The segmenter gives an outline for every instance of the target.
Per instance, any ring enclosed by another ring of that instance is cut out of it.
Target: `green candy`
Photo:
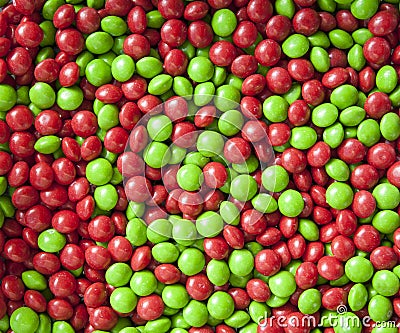
[[[183,251],[179,257],[178,262],[178,266],[182,273],[188,276],[191,276],[197,274],[203,270],[205,263],[205,259],[203,253],[199,250],[195,248],[188,248]]]
[[[107,283],[115,287],[120,287],[124,286],[128,284],[131,278],[132,274],[132,270],[129,265],[125,264],[127,263],[122,263],[118,262],[120,263],[115,263],[113,264],[106,270],[105,277]]]
[[[195,224],[194,225],[191,221],[184,219],[180,219],[178,220],[173,222],[172,236],[175,241],[179,244],[183,245],[188,246],[192,245],[197,238],[197,230]]]
[[[249,275],[252,271],[254,267],[254,259],[253,255],[249,250],[245,249],[241,249],[239,250],[233,250],[229,257],[228,262],[229,268],[232,273],[238,276],[243,277]]]
[[[345,109],[340,113],[339,120],[344,126],[356,126],[360,124],[364,119],[366,115],[366,113],[364,109],[358,106],[351,106]]]
[[[162,293],[162,297],[164,304],[173,309],[179,309],[184,308],[189,301],[189,296],[184,286],[180,284],[176,284],[172,285],[168,285],[163,289]]]
[[[389,297],[394,295],[398,292],[400,285],[399,279],[396,275],[396,274],[388,270],[380,270],[374,274],[372,281],[372,286],[380,295]]]
[[[308,219],[299,219],[299,223],[298,230],[303,237],[308,241],[317,241],[319,238],[319,230],[317,224],[312,221]]]
[[[400,194],[399,189],[395,186],[389,183],[383,183],[376,186],[373,191],[372,194],[376,200],[377,206],[380,209],[387,210],[396,208],[399,204],[400,200]]]
[[[218,213],[210,211],[202,213],[197,219],[196,222],[196,227],[199,234],[204,237],[214,237],[221,233],[222,229],[223,229],[224,223],[222,218]]]
[[[161,95],[165,93],[171,89],[174,80],[171,75],[165,74],[160,74],[151,79],[151,80],[148,85],[148,91],[150,94],[157,95]]]
[[[185,321],[191,326],[196,327],[200,327],[206,324],[208,320],[208,313],[207,306],[203,303],[196,300],[191,300],[186,306],[183,310],[182,314]]]
[[[350,258],[345,265],[345,273],[348,278],[353,282],[358,283],[364,283],[371,279],[373,275],[374,270],[371,262],[367,259],[360,256]]]
[[[135,272],[132,276],[132,277],[130,281],[130,287],[133,292],[137,295],[143,297],[143,296],[147,296],[151,294],[156,290],[157,286],[157,280],[153,273],[151,271],[145,270],[143,271]]]
[[[338,108],[342,110],[346,108],[356,104],[358,100],[358,93],[357,89],[353,86],[346,84],[345,84],[338,87],[333,90],[331,95],[330,98],[331,103],[338,107]]]
[[[93,85],[97,87],[99,87],[106,84],[111,82],[112,81],[112,77],[111,68],[104,60],[100,59],[95,59],[90,61],[87,65],[85,69],[85,74],[88,81]]]
[[[337,315],[336,314],[336,319],[338,324],[334,326],[334,332],[337,333],[361,333],[362,329],[362,325],[361,321],[354,313],[350,312],[345,312]]]
[[[285,55],[291,58],[299,58],[305,55],[309,49],[309,40],[304,36],[300,34],[292,34],[283,42],[282,46],[282,50]]]
[[[121,313],[129,313],[135,309],[137,302],[137,297],[130,287],[121,287],[120,288],[116,288],[112,293],[110,297],[110,304],[113,309]]]
[[[144,221],[139,218],[134,218],[128,222],[126,229],[126,238],[130,241],[132,245],[136,246],[140,246],[146,243],[147,239],[146,234],[146,225]]]
[[[386,321],[390,319],[393,313],[393,307],[391,302],[390,299],[381,295],[374,295],[370,300],[368,306],[368,312],[372,320],[376,321],[377,322],[381,322]]]
[[[147,79],[150,79],[163,72],[163,65],[161,61],[158,59],[153,57],[147,56],[149,57],[144,57],[137,61],[136,66],[136,72],[141,76]]]
[[[15,89],[9,85],[4,84],[0,84],[0,112],[5,112],[11,109],[17,102],[17,93]],[[37,87],[36,88],[37,90],[41,90]],[[31,93],[36,97],[36,93],[35,94]],[[37,97],[36,99],[38,102]]]
[[[91,161],[87,164],[86,171],[86,176],[90,183],[94,185],[99,186],[107,184],[111,180],[113,173],[112,165],[109,161],[103,158],[98,158]]]
[[[123,82],[127,81],[131,78],[135,71],[135,65],[134,61],[130,56],[126,55],[118,55],[113,61],[111,65],[111,72],[113,77],[117,80],[121,82]]]
[[[302,211],[304,208],[304,202],[303,198],[299,192],[295,190],[285,190],[279,197],[278,200],[278,206],[280,211],[284,216],[291,217],[295,217],[299,215]]]
[[[304,314],[308,314],[308,315],[312,314],[316,312],[320,309],[322,297],[320,292],[316,289],[311,288],[306,290],[300,294],[300,296],[298,300],[298,307],[300,311]]]
[[[38,139],[34,145],[34,149],[40,153],[47,154],[51,154],[55,152],[60,148],[61,142],[60,138],[54,135],[49,135],[47,136],[43,136]]]
[[[340,181],[345,181],[349,180],[350,172],[349,168],[346,163],[339,159],[332,158],[326,163],[325,168],[326,171],[329,176],[335,180]]]
[[[341,123],[337,122],[336,123],[329,127],[324,130],[323,135],[323,141],[329,145],[332,149],[337,148],[342,142],[344,138],[345,134],[344,129]]]
[[[352,47],[354,42],[350,34],[347,32],[343,30],[339,29],[334,29],[329,32],[329,38],[331,42],[336,48],[343,49],[348,49]]]
[[[37,82],[34,86],[30,88],[29,93],[29,97],[32,103],[36,106],[41,109],[47,109],[54,105],[56,100],[56,96],[54,91],[52,87],[48,84],[43,82]],[[10,92],[8,88],[10,95],[6,100],[12,98],[14,101],[13,97],[15,93]],[[9,101],[9,105],[11,105]],[[1,94],[1,89],[0,92]]]
[[[240,90],[239,90],[233,86],[226,85],[222,85],[217,88],[216,93],[216,97],[214,97],[214,103],[217,108],[218,109],[223,112],[237,108],[238,105],[240,101],[241,96],[240,94]]]
[[[299,127],[294,127],[291,132],[291,136],[289,142],[293,147],[301,150],[305,150],[310,148],[316,143],[317,139],[317,135],[316,131],[312,128],[307,126],[301,126]]]
[[[42,291],[46,289],[47,287],[47,283],[46,279],[43,275],[36,271],[32,270],[28,270],[23,272],[21,278],[27,288],[35,290]]]
[[[366,20],[370,18],[377,12],[379,5],[379,1],[377,0],[356,0],[351,3],[351,7],[350,8],[351,12],[354,16],[355,17],[360,20]]]
[[[289,272],[287,271],[281,271],[276,274],[270,277],[269,282],[269,286],[272,293],[277,296],[281,298],[284,298],[289,297],[295,292],[296,288],[296,284],[294,276]]]
[[[360,45],[364,45],[367,40],[373,37],[373,34],[366,28],[361,28],[356,30],[352,33],[352,37],[355,42],[356,43]]]
[[[359,283],[356,284],[352,286],[350,290],[348,296],[348,301],[350,308],[354,311],[358,311],[362,309],[366,304],[368,300],[368,292],[366,288],[363,284]]]
[[[153,221],[148,225],[147,232],[147,236],[148,240],[154,244],[162,242],[168,241],[169,238],[172,237],[172,226],[171,222],[166,219],[158,219]]]
[[[347,58],[348,58],[348,62],[351,67],[357,71],[359,71],[365,66],[366,62],[366,60],[363,54],[363,49],[361,45],[357,44],[355,44],[349,51]]]
[[[152,255],[158,262],[163,263],[171,263],[175,262],[178,258],[179,256],[179,252],[177,248],[173,244],[166,242],[161,242],[163,243],[156,244],[152,249]]]
[[[330,42],[328,37],[326,33],[322,31],[318,31],[312,35],[308,37],[308,39],[310,42],[311,46],[316,47],[327,48],[330,46]]]
[[[285,16],[289,18],[290,19],[292,19],[295,13],[295,5],[293,1],[291,0],[278,0],[276,1],[275,2],[275,9],[277,13],[277,14]]]
[[[334,124],[337,118],[339,113],[337,107],[334,105],[330,103],[324,103],[319,105],[312,110],[311,118],[313,123],[317,126],[320,127],[328,127]]]
[[[400,228],[400,219],[399,215],[395,212],[391,210],[382,210],[373,216],[372,223],[373,226],[380,232],[384,234],[392,234],[399,226]]]
[[[259,193],[259,194],[255,196],[252,200],[252,204],[255,209],[263,213],[271,213],[277,210],[278,209],[278,205],[276,200],[270,195],[266,193]]]
[[[166,144],[159,142],[151,142],[145,149],[143,153],[143,158],[146,164],[153,168],[161,168],[168,164],[171,158],[171,152],[169,148]]]
[[[235,328],[239,328],[244,326],[250,321],[250,317],[248,313],[246,311],[240,310],[239,311],[235,311],[231,316],[223,321],[229,326]]]
[[[199,135],[196,143],[197,149],[204,157],[212,157],[216,155],[220,155],[222,153],[224,145],[225,144],[222,135],[216,132],[206,130]]]
[[[380,91],[388,94],[392,92],[396,87],[398,82],[398,79],[396,71],[393,67],[394,66],[386,65],[379,69],[376,75],[376,85]]]
[[[221,133],[222,134],[228,136],[232,136],[237,134],[241,129],[244,123],[244,119],[242,113],[236,110],[228,110],[222,114],[218,121],[218,127]]]
[[[258,188],[257,182],[256,182],[254,178],[249,175],[239,175],[232,180],[230,190],[232,196],[237,200],[245,202],[250,200],[256,195]]]
[[[193,99],[196,106],[202,106],[206,105],[211,101],[213,96],[215,92],[215,87],[213,83],[211,82],[205,82],[197,85],[194,90],[194,95]]]
[[[389,112],[384,115],[381,119],[380,124],[380,131],[382,135],[386,140],[393,141],[397,140],[400,135],[400,118],[397,114],[393,112]]]
[[[150,118],[147,125],[147,130],[149,135],[152,140],[159,141],[165,141],[171,136],[172,132],[172,123],[170,119],[165,115],[155,115]]]
[[[216,319],[223,320],[227,319],[233,314],[234,310],[234,302],[232,298],[228,293],[221,291],[217,291],[212,294],[208,300],[207,304],[207,308],[210,315]]]
[[[172,88],[176,95],[185,97],[186,98],[185,96],[189,96],[193,94],[193,88],[191,82],[186,78],[181,76],[177,76],[173,79],[173,83]]]
[[[187,70],[187,72],[189,76],[192,80],[200,83],[203,82],[209,81],[212,77],[214,73],[214,66],[212,62],[207,58],[203,57],[194,57],[194,58],[190,60]]]
[[[54,253],[58,252],[65,246],[66,242],[66,238],[65,236],[54,229],[50,228],[40,233],[38,239],[38,245],[41,250],[47,252]]]
[[[38,329],[39,325],[39,317],[33,310],[26,306],[22,306],[14,311],[11,315],[10,320],[10,326],[12,330],[16,333],[21,333],[34,332]]]
[[[82,90],[78,87],[76,86],[72,86],[74,87],[62,87],[57,93],[57,100],[56,102],[60,108],[66,110],[71,111],[76,109],[82,104],[84,97]]]
[[[220,205],[220,209],[219,213],[225,223],[232,225],[238,225],[240,220],[240,213],[238,209],[235,205],[235,204],[229,201],[222,201]]]
[[[379,125],[377,121],[373,119],[366,119],[360,123],[357,129],[357,139],[366,146],[370,147],[377,143],[380,139],[381,134],[380,131]]]
[[[287,112],[289,107],[289,103],[282,97],[280,96],[275,95],[268,97],[263,103],[263,113],[264,115],[269,121],[274,122],[283,122],[287,117]]]
[[[116,189],[113,185],[109,184],[101,186],[100,186],[95,189],[94,193],[94,197],[97,207],[103,210],[108,211],[112,210],[116,205],[118,201],[118,194]]]
[[[236,16],[231,10],[227,9],[223,8],[225,9],[220,9],[216,11],[213,15],[211,22],[211,25],[213,30],[215,34],[222,37],[226,37],[232,34],[235,29],[237,25],[237,21]]]
[[[335,209],[341,210],[346,208],[350,206],[352,202],[354,193],[350,186],[348,184],[339,182],[335,182],[330,185],[327,189],[326,194],[326,200],[329,205],[330,206]]]
[[[262,184],[265,189],[272,192],[280,192],[285,189],[289,182],[289,176],[286,170],[282,166],[278,165],[268,166],[263,172],[262,175]]]
[[[111,15],[104,17],[101,21],[101,26],[102,30],[108,33],[112,36],[120,36],[124,34],[127,30],[128,29],[127,25],[123,19],[120,17]]]
[[[221,260],[212,259],[207,265],[207,269],[206,270],[208,279],[209,279],[211,283],[217,286],[221,286],[225,284],[229,281],[230,275],[231,274],[229,268],[228,264],[225,261]]]
[[[177,181],[179,186],[183,189],[187,191],[194,191],[198,190],[201,186],[203,182],[204,179],[202,171],[197,165],[193,164],[186,164],[181,167],[178,171],[177,176]]]
[[[157,29],[161,28],[165,20],[162,16],[160,12],[157,10],[153,10],[146,13],[147,25],[149,28],[153,28]]]

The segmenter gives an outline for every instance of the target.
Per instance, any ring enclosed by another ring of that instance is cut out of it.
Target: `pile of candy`
[[[12,0],[0,0],[0,332],[29,333],[111,332],[132,333],[397,333],[400,322],[400,160],[400,89],[399,0],[156,0]]]

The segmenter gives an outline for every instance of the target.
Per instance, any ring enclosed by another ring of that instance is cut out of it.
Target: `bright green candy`
[[[340,210],[344,209],[350,206],[352,202],[353,198],[353,192],[350,186],[347,184],[339,182],[335,182],[330,185],[327,189],[326,194],[326,201],[332,208]]]
[[[351,106],[345,109],[340,113],[339,120],[344,126],[356,126],[361,123],[361,122],[365,117],[366,113],[364,109],[358,106]]]
[[[182,273],[188,276],[191,276],[201,272],[204,267],[205,263],[205,259],[203,253],[199,250],[195,248],[188,248],[183,251],[179,257],[178,262],[178,266]]]
[[[147,26],[151,28],[155,28],[157,29],[161,28],[161,27],[165,21],[161,14],[158,10],[151,10],[153,11],[149,11],[146,15],[147,21]]]
[[[363,327],[361,321],[354,313],[350,312],[345,312],[335,316],[334,321],[336,319],[339,324],[334,326],[334,332],[337,333],[361,333]]]
[[[372,320],[376,321],[377,322],[381,322],[386,321],[390,319],[393,313],[393,307],[391,302],[390,299],[381,295],[376,295],[371,298],[368,305],[368,312]]]
[[[169,148],[166,144],[159,142],[151,142],[145,149],[143,153],[143,158],[146,164],[153,168],[160,168],[168,164],[170,160],[171,156],[171,152]]]
[[[161,242],[163,243],[156,244],[152,249],[152,255],[158,262],[163,263],[171,263],[175,262],[178,258],[179,256],[179,252],[177,248],[173,244],[166,242]]]
[[[36,271],[32,270],[28,270],[23,272],[21,277],[26,287],[30,289],[42,291],[46,289],[47,287],[47,283],[46,279],[43,275]]]
[[[289,18],[291,20],[295,13],[295,6],[293,0],[278,0],[276,1],[275,2],[275,9],[277,13],[277,14],[285,16]]]
[[[95,184],[93,185],[99,186],[107,184],[111,180],[113,173],[112,165],[109,161],[103,158],[98,158],[89,162],[86,168],[86,176],[90,183]]]
[[[277,296],[283,298],[291,296],[295,291],[296,289],[296,284],[294,276],[289,272],[287,271],[281,271],[276,274],[270,277],[269,282],[269,286],[272,293]]]
[[[253,321],[259,323],[261,318],[262,319],[271,314],[271,311],[268,306],[264,303],[257,302],[255,301],[251,301],[248,307],[248,312],[250,316]],[[275,295],[271,295],[272,298]]]
[[[125,264],[127,263],[122,263],[118,262],[120,263],[115,263],[110,266],[106,271],[105,278],[107,283],[115,287],[120,287],[124,286],[128,284],[131,278],[132,274],[132,270],[129,265]]]
[[[240,90],[239,90],[233,86],[226,85],[222,85],[217,88],[216,92],[216,96],[214,99],[214,103],[217,108],[218,109],[223,112],[234,109],[237,107],[241,97],[240,92]]]
[[[194,101],[195,105],[199,106],[203,106],[207,104],[212,100],[212,96],[214,95],[215,91],[215,87],[213,83],[211,82],[205,82],[197,85],[194,90]]]
[[[338,87],[333,90],[331,95],[330,98],[331,103],[338,107],[338,108],[342,110],[348,107],[356,104],[358,100],[358,93],[357,89],[353,86],[346,84]]]
[[[255,196],[252,200],[252,204],[255,209],[263,213],[271,213],[277,210],[278,209],[278,205],[276,200],[270,195],[266,193],[259,193],[259,194]]]
[[[291,58],[299,58],[305,55],[309,49],[309,43],[308,38],[300,34],[292,34],[283,42],[282,46],[282,50],[284,54]]]
[[[323,135],[323,141],[329,145],[332,149],[337,148],[342,142],[344,138],[344,134],[345,134],[342,124],[338,122],[336,122],[336,123],[329,127],[324,130]]]
[[[57,103],[60,108],[66,110],[71,111],[76,109],[82,104],[84,96],[82,91],[79,87],[75,86],[71,87],[62,87],[57,93]]]
[[[167,333],[169,330],[171,326],[171,322],[169,318],[165,317],[161,317],[155,320],[148,321],[144,327],[143,333],[157,332],[162,333]]]
[[[114,42],[112,36],[108,33],[103,31],[98,31],[89,35],[86,40],[86,47],[91,53],[96,54],[103,54],[111,50]]]
[[[325,168],[326,171],[329,176],[335,180],[340,181],[347,181],[350,175],[350,171],[349,168],[346,163],[339,159],[332,158],[326,163]]]
[[[234,274],[242,277],[246,276],[251,273],[254,267],[254,259],[253,255],[249,250],[245,249],[241,249],[239,250],[233,250],[229,257],[228,262],[229,267],[230,271]]]
[[[233,314],[234,310],[234,302],[232,298],[228,293],[221,291],[217,291],[212,294],[208,300],[207,304],[207,308],[210,315],[216,319],[223,320],[229,318]]]
[[[47,252],[54,253],[58,252],[63,248],[66,243],[66,238],[65,236],[54,229],[51,228],[44,231],[39,234],[38,241],[38,245],[41,250]]]
[[[213,30],[217,35],[222,37],[226,37],[232,34],[235,29],[237,25],[237,20],[235,15],[231,10],[227,9],[219,9],[214,13],[211,21],[211,25]]]
[[[235,311],[231,316],[223,321],[229,326],[235,328],[239,328],[244,326],[250,321],[250,317],[248,313],[246,311],[240,310],[239,311]]]
[[[373,37],[373,34],[366,28],[361,28],[356,30],[352,33],[352,37],[355,42],[356,43],[360,45],[364,45],[367,40]]]
[[[270,298],[268,299],[266,303],[269,307],[274,308],[276,308],[282,306],[288,302],[290,297],[279,297],[273,294],[272,294]]]
[[[228,110],[222,114],[218,121],[218,127],[221,133],[222,134],[228,136],[232,136],[238,133],[242,127],[244,123],[244,121],[242,113],[236,110]]]
[[[197,165],[193,164],[186,164],[181,167],[178,171],[177,176],[177,181],[179,186],[183,189],[187,191],[194,191],[198,190],[201,186],[203,182],[204,179],[202,171]]]
[[[217,286],[221,286],[225,284],[229,281],[230,275],[230,271],[228,265],[226,261],[213,259],[207,264],[207,268],[206,270],[208,279],[212,282],[211,283]]]
[[[362,20],[366,20],[370,18],[377,12],[379,5],[379,1],[377,0],[356,0],[351,3],[351,7],[350,8],[351,12],[357,19]]]
[[[113,309],[121,313],[130,313],[136,307],[137,301],[137,297],[130,287],[121,287],[120,288],[116,288],[112,293],[110,297],[110,304]]]
[[[117,106],[113,104],[105,104],[105,105],[101,107],[97,115],[98,117],[98,124],[101,130],[107,131],[113,127],[117,126],[119,123],[118,117],[118,113],[119,111]]]
[[[363,54],[363,49],[361,45],[357,44],[356,44],[349,50],[348,57],[348,62],[351,67],[356,70],[359,71],[365,66],[366,60]]]
[[[149,57],[144,57],[137,61],[136,66],[136,70],[139,75],[147,79],[150,79],[154,77],[162,72],[163,68],[162,62],[158,59],[153,57],[147,56]]]
[[[157,286],[157,280],[152,272],[147,270],[136,272],[135,272],[132,277],[130,281],[130,287],[136,295],[141,296],[147,296],[151,294],[156,290]]]
[[[191,152],[187,154],[183,162],[183,164],[193,164],[198,166],[201,168],[202,168],[210,161],[209,158],[206,157],[201,154],[202,153],[196,152]]]
[[[320,292],[316,289],[312,288],[306,290],[300,294],[300,296],[298,300],[298,307],[300,311],[304,314],[312,314],[316,312],[320,309],[322,297]]]
[[[172,237],[172,226],[171,222],[166,219],[158,219],[153,221],[148,225],[147,232],[147,236],[148,240],[154,244],[162,242],[168,241],[169,238]]]
[[[383,210],[374,215],[374,216],[372,220],[372,225],[380,232],[386,234],[390,234],[394,232],[399,226],[400,228],[400,219],[399,215],[395,212],[391,210]]]
[[[289,176],[287,172],[282,166],[278,165],[268,166],[263,172],[262,175],[262,184],[266,190],[273,192],[279,192],[285,189],[289,182]]]
[[[170,119],[166,116],[164,115],[155,115],[150,118],[147,125],[147,130],[150,137],[152,139],[156,141],[164,141],[168,139],[172,133],[172,123]]]
[[[222,231],[224,223],[222,218],[218,213],[210,211],[202,213],[197,219],[196,222],[196,227],[199,234],[204,237],[214,237],[216,236]]]
[[[348,296],[348,301],[350,308],[354,311],[358,311],[362,309],[366,304],[368,300],[368,292],[364,285],[360,283],[356,283],[350,290]]]
[[[397,85],[398,80],[396,71],[393,67],[389,65],[385,65],[378,70],[376,77],[376,85],[380,91],[388,94],[388,93],[392,92]]]
[[[353,282],[358,283],[363,283],[368,281],[372,277],[374,269],[370,261],[367,259],[360,256],[350,258],[345,265],[345,273],[348,278]]]
[[[37,82],[29,91],[29,97],[32,103],[36,106],[41,109],[46,109],[50,108],[54,104],[56,100],[56,96],[54,91],[52,87],[48,84],[43,82]],[[12,98],[14,95],[10,92],[8,92],[12,95],[5,100]],[[15,95],[15,90],[14,93]]]
[[[173,222],[172,236],[175,241],[179,244],[183,245],[188,246],[192,245],[197,238],[197,230],[195,224],[188,220],[184,219],[180,219],[178,220]]]
[[[224,84],[227,75],[226,70],[224,67],[221,67],[215,66],[214,73],[212,79],[212,83],[217,87],[218,87]]]
[[[126,238],[130,241],[132,245],[136,246],[140,246],[147,242],[146,233],[146,225],[144,221],[138,218],[134,218],[128,222],[126,229]]]
[[[393,141],[397,140],[397,139],[400,135],[400,118],[397,114],[393,112],[389,112],[384,115],[381,119],[380,124],[380,131],[382,135],[386,140]]]
[[[352,38],[350,34],[347,32],[343,30],[339,29],[334,29],[329,32],[329,38],[331,42],[336,48],[343,49],[349,49],[353,44],[354,43]]]
[[[304,208],[304,201],[301,195],[298,191],[289,189],[283,192],[278,199],[278,206],[280,211],[284,216],[291,217],[295,217],[299,215],[302,211]]]
[[[85,74],[88,81],[95,86],[98,87],[108,83],[112,81],[112,77],[111,68],[104,60],[100,59],[94,59],[88,63],[85,69]]]
[[[125,82],[131,78],[135,71],[135,65],[134,61],[130,56],[126,55],[118,55],[113,61],[111,67],[112,76],[117,80],[121,82]]]
[[[399,279],[394,273],[388,270],[380,270],[374,274],[372,281],[372,286],[380,295],[389,297],[395,295],[398,291],[400,286]]]
[[[191,300],[183,310],[183,317],[186,322],[191,326],[196,327],[200,327],[206,324],[208,320],[208,313],[207,306],[203,303],[196,300]]]
[[[123,19],[121,17],[115,16],[110,15],[105,17],[101,20],[101,26],[102,30],[108,33],[113,36],[120,36],[124,34],[127,30],[127,25]]]
[[[1,319],[0,317],[0,330],[4,332],[5,332],[10,328],[9,317],[6,313]]]
[[[43,313],[39,314],[39,326],[36,332],[37,333],[51,333],[52,331],[51,323],[52,323],[50,318],[47,314]]]
[[[311,241],[317,241],[319,238],[319,230],[317,225],[312,220],[306,219],[299,219],[299,223],[298,230],[300,233],[306,240]]]
[[[196,143],[197,149],[203,156],[208,157],[212,157],[216,155],[220,155],[223,150],[224,146],[224,140],[221,134],[217,133],[218,132],[208,131],[206,130],[199,135]]]
[[[249,175],[239,175],[232,180],[230,190],[232,196],[237,200],[245,202],[250,200],[254,197],[257,192],[258,188],[257,182],[254,179],[254,178]]]
[[[39,318],[37,314],[33,310],[26,306],[22,306],[13,312],[10,318],[10,326],[12,330],[16,333],[20,333],[35,332],[39,326]]]
[[[230,285],[233,287],[242,288],[242,289],[245,288],[248,282],[252,277],[252,273],[248,274],[250,275],[243,276],[239,276],[235,274],[231,273],[229,280]]]
[[[379,141],[380,137],[380,130],[379,125],[377,121],[373,119],[367,119],[363,121],[362,121],[358,127],[357,130],[357,137],[359,141],[365,145],[365,146],[370,147],[377,143]]]
[[[54,135],[49,135],[47,136],[43,136],[39,138],[36,142],[34,146],[35,150],[39,152],[40,153],[47,154],[51,154],[58,150],[61,144],[61,142],[60,138]]]
[[[183,161],[186,156],[187,150],[184,148],[179,147],[174,144],[171,144],[169,148],[169,149],[171,152],[171,157],[169,161],[169,164],[179,164]]]
[[[316,47],[327,48],[330,46],[330,42],[328,37],[326,33],[322,31],[317,31],[317,32],[310,36],[308,36],[308,40],[310,41],[311,46]]]
[[[94,59],[94,55],[88,51],[82,51],[78,56],[75,61],[76,63],[79,67],[80,72],[80,76],[81,76],[85,75],[85,71],[88,64],[90,62]]]
[[[179,284],[174,284],[176,285],[168,285],[163,289],[162,294],[162,298],[165,304],[166,305],[171,308],[175,309],[179,309],[184,308],[189,301],[189,297],[187,292],[184,286]]]
[[[270,121],[273,122],[283,122],[287,117],[287,113],[289,106],[288,102],[282,97],[280,96],[275,95],[268,97],[263,103],[263,113],[266,118]]]
[[[317,139],[317,135],[316,131],[312,128],[307,126],[301,126],[299,127],[294,127],[291,132],[291,136],[289,142],[293,147],[301,150],[305,150],[310,148],[316,143]]]
[[[55,321],[53,324],[53,328],[52,332],[55,333],[75,333],[75,331],[72,326],[68,322],[64,321]]]
[[[160,74],[151,79],[151,80],[148,85],[148,91],[150,94],[157,95],[161,95],[165,93],[171,89],[174,80],[171,75],[165,74]]]
[[[242,174],[244,173],[249,174],[256,171],[259,165],[259,161],[256,156],[252,155],[250,155],[250,157],[243,163],[238,164],[234,163],[232,163],[232,167],[235,172]]]
[[[321,127],[328,127],[334,124],[338,116],[338,110],[336,106],[330,103],[323,103],[314,108],[312,111],[311,117],[312,121],[316,126]]]
[[[17,94],[14,88],[9,85],[4,84],[0,84],[0,112],[4,112],[10,110],[17,102]],[[37,88],[35,89],[39,90],[41,89]],[[35,97],[36,97],[36,93],[35,92]],[[38,102],[37,97],[36,99]]]
[[[173,83],[172,88],[176,95],[186,97],[184,96],[189,96],[193,94],[193,87],[191,83],[187,78],[181,76],[177,76],[173,79]]]
[[[389,183],[383,183],[378,185],[377,185],[374,189],[372,193],[377,203],[377,207],[380,209],[392,209],[396,208],[399,204],[400,200],[400,194],[399,189],[395,186]]]
[[[187,72],[189,76],[192,80],[200,83],[203,82],[209,81],[212,77],[214,73],[214,66],[212,62],[207,58],[203,57],[194,57],[194,58],[190,60],[187,70]]]
[[[99,186],[95,189],[94,193],[94,197],[96,204],[99,208],[103,210],[108,211],[112,210],[116,205],[118,201],[118,194],[115,187],[110,184],[106,184],[108,185]]]
[[[220,210],[219,212],[224,222],[231,225],[238,225],[240,220],[240,213],[237,207],[232,202],[228,201],[222,201],[220,205]]]
[[[295,101],[301,98],[301,85],[298,83],[293,83],[290,88],[286,93],[282,95],[284,98],[290,105]]]
[[[52,48],[55,42],[55,39],[56,29],[51,21],[47,20],[42,22],[39,25],[43,32],[43,38],[40,44],[41,47],[50,47]]]
[[[398,329],[395,323],[389,321],[387,322],[383,322],[373,328],[372,333],[398,333]]]
[[[232,74],[229,74],[225,81],[225,84],[232,86],[239,90],[241,90],[242,89],[243,79],[240,78]]]

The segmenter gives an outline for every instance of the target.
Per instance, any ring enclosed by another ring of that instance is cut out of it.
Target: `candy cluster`
[[[106,333],[397,333],[400,322],[400,160],[400,89],[399,0],[121,0],[0,0],[0,332],[29,333]]]

